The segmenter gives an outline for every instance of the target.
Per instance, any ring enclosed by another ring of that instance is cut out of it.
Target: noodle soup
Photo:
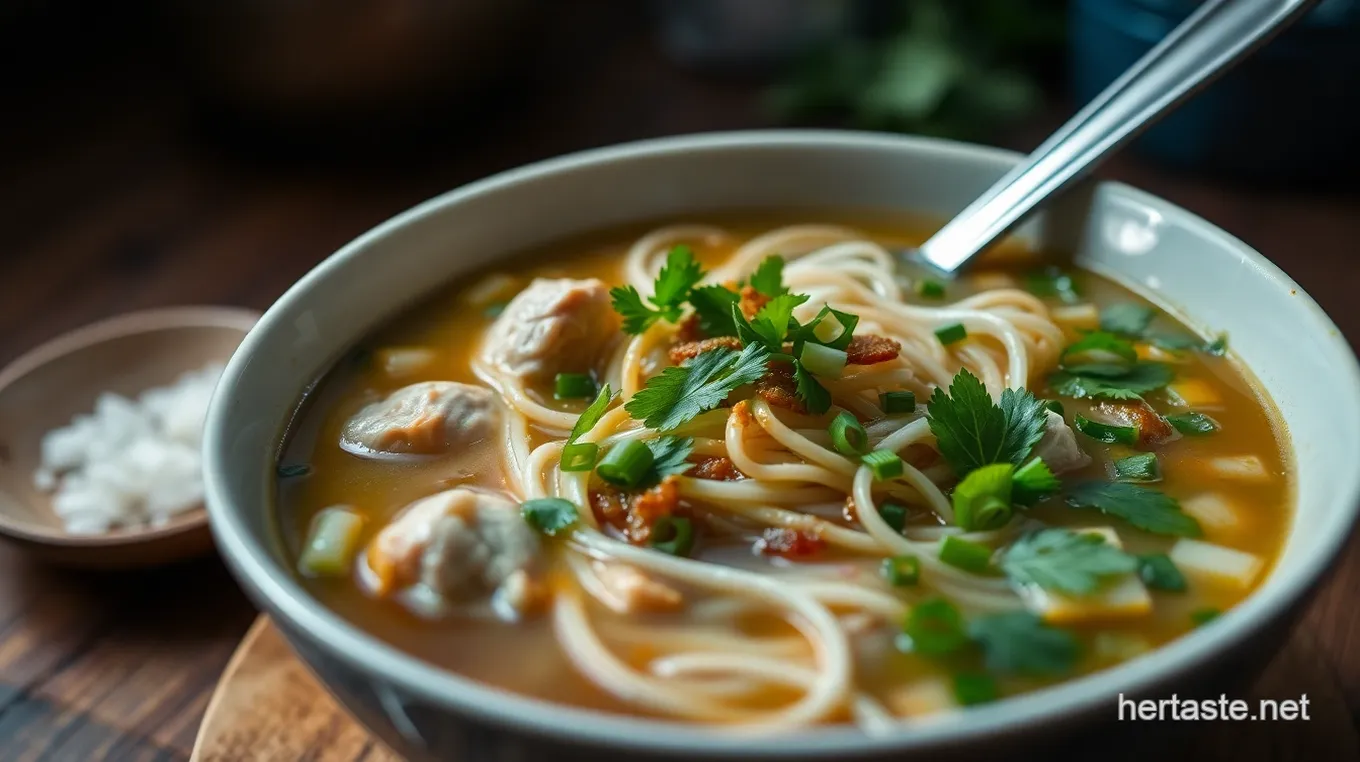
[[[370,338],[336,366],[301,403],[279,463],[279,510],[284,541],[311,593],[354,623],[433,664],[511,691],[589,708],[697,722],[782,727],[844,722],[874,729],[1002,698],[1138,657],[1235,605],[1263,581],[1288,532],[1291,490],[1283,440],[1270,405],[1228,356],[1222,337],[1198,336],[1129,291],[1093,273],[1055,267],[1013,251],[1008,265],[942,284],[914,271],[894,253],[923,237],[898,225],[754,225],[674,225],[581,240],[454,286]]]

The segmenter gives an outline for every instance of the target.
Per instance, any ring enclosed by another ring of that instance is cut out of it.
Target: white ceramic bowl
[[[1117,695],[1161,696],[1190,684],[1212,665],[1270,643],[1337,555],[1360,506],[1360,374],[1347,342],[1318,306],[1269,261],[1226,233],[1169,203],[1120,184],[1104,184],[1076,196],[1021,231],[1027,237],[1076,252],[1080,263],[1128,283],[1196,325],[1229,332],[1232,350],[1253,372],[1278,407],[1293,443],[1298,513],[1282,559],[1264,586],[1239,606],[1208,625],[1140,659],[1036,693],[968,710],[950,719],[874,740],[848,729],[812,729],[768,739],[710,733],[691,726],[599,714],[512,695],[432,667],[373,638],[321,606],[294,581],[279,547],[274,516],[273,462],[286,423],[304,389],[361,336],[463,273],[533,246],[604,226],[662,217],[704,218],[705,213],[749,207],[792,209],[900,209],[944,217],[961,208],[1017,160],[1011,153],[935,140],[839,132],[781,131],[720,134],[657,140],[585,152],[513,170],[445,194],[375,228],[331,256],[286,293],[260,320],[226,370],[210,412],[205,445],[209,510],[219,547],[247,591],[275,620],[301,655],[352,712],[393,747],[414,759],[536,759],[562,756],[564,742],[596,759],[615,758],[900,758],[903,753],[973,748],[1007,736],[1030,735],[1089,716],[1114,717]]]

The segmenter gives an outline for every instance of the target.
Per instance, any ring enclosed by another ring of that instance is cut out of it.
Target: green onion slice
[[[656,521],[652,528],[650,545],[654,549],[675,556],[688,556],[693,548],[695,533],[693,523],[689,518],[677,516],[664,516]]]
[[[948,535],[942,543],[939,554],[940,560],[951,565],[969,572],[981,574],[990,571],[991,565],[992,549],[988,546],[962,539],[953,535]]]
[[[935,333],[940,342],[947,346],[961,341],[967,338],[967,330],[961,322],[936,329]]]
[[[554,385],[554,397],[559,400],[568,399],[590,398],[596,394],[595,382],[588,374],[576,373],[558,373],[555,378]]]
[[[576,472],[589,471],[593,469],[598,456],[599,447],[597,443],[575,442],[563,446],[560,469],[565,472]]]
[[[903,472],[903,462],[898,455],[890,450],[876,450],[861,456],[861,462],[871,470],[875,481],[883,481],[900,476]]]
[[[799,356],[800,361],[805,369],[815,375],[830,378],[837,378],[842,375],[847,361],[847,353],[842,350],[812,343],[805,343]]]
[[[1137,443],[1139,436],[1138,428],[1133,426],[1121,426],[1105,424],[1090,420],[1077,413],[1074,420],[1074,426],[1079,432],[1097,441],[1108,444],[1118,444],[1133,445]]]
[[[913,391],[890,391],[879,394],[880,406],[884,413],[889,415],[911,413],[915,411],[916,405],[916,397]]]
[[[828,429],[833,447],[840,453],[848,457],[857,457],[863,455],[868,449],[868,435],[866,430],[850,412],[841,412],[832,421]]]
[[[616,444],[607,451],[596,467],[596,472],[602,480],[619,487],[630,488],[640,485],[652,471],[654,464],[654,456],[650,448],[640,440],[628,439]]]
[[[920,572],[920,561],[914,556],[904,555],[884,559],[881,565],[882,576],[893,586],[898,587],[915,585],[919,582]]]

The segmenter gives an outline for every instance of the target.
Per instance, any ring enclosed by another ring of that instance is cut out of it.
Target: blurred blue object
[[[1175,167],[1257,180],[1286,181],[1356,178],[1360,164],[1360,0],[1326,0],[1299,23],[1146,132],[1131,147],[1132,151]],[[1072,0],[1070,7],[1069,69],[1074,97],[1084,105],[1164,37],[1199,4],[1196,0]]]

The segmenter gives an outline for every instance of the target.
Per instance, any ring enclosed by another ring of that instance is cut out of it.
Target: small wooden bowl
[[[252,310],[218,307],[181,307],[130,313],[85,326],[39,346],[0,371],[0,534],[47,560],[64,565],[110,569],[154,566],[186,559],[208,552],[212,545],[205,508],[198,506],[160,527],[116,530],[100,535],[68,534],[53,510],[50,496],[36,489],[32,477],[41,460],[40,443],[46,432],[69,424],[75,415],[92,412],[98,395],[107,391],[133,397],[145,389],[174,382],[181,374],[230,357],[260,315]]]

